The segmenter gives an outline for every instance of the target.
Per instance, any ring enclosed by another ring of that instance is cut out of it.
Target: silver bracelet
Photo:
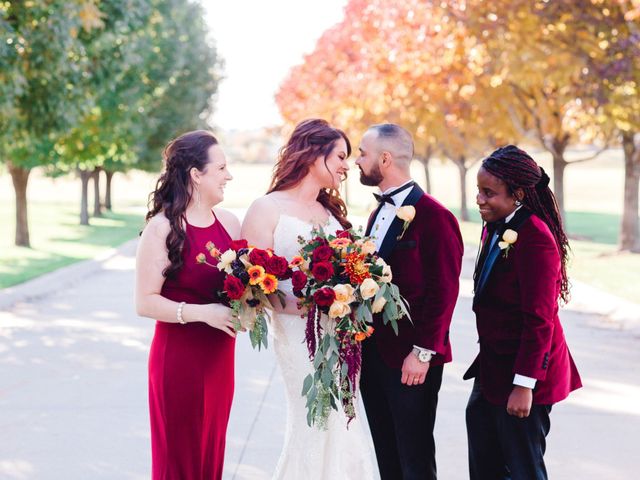
[[[187,323],[184,319],[182,314],[183,310],[184,305],[185,307],[186,302],[180,302],[177,309],[177,312],[176,316],[178,323],[184,325]]]

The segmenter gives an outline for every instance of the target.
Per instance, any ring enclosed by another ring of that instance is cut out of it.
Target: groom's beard
[[[375,165],[367,175],[361,167],[360,170],[360,181],[363,185],[370,186],[377,186],[383,181],[383,176],[378,165]]]

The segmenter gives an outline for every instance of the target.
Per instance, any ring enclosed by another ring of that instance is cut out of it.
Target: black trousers
[[[546,437],[550,429],[550,405],[533,405],[529,417],[519,418],[508,414],[505,406],[495,405],[487,401],[482,394],[482,386],[476,377],[466,410],[466,420],[468,439],[470,480],[546,480],[548,477],[543,457],[546,449]]]
[[[433,434],[438,396],[442,380],[443,365],[430,368],[425,381],[422,385],[410,386],[401,384],[401,369],[390,369],[383,361],[376,347],[375,343],[372,339],[363,343],[363,360],[360,387],[367,416],[373,439],[381,480],[436,480],[435,444]]]

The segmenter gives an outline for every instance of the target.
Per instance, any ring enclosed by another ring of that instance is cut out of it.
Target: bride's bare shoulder
[[[255,221],[262,223],[266,222],[275,224],[279,218],[280,210],[276,198],[273,197],[274,193],[270,193],[254,200],[248,209],[245,218],[245,223]]]

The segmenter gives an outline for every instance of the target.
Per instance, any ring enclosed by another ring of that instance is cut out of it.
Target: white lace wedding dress
[[[303,380],[312,370],[305,339],[305,320],[296,315],[278,314],[272,319],[273,346],[284,381],[288,406],[284,446],[273,477],[274,480],[329,480],[342,479],[365,480],[374,478],[370,439],[362,423],[364,412],[358,407],[356,417],[347,428],[347,420],[342,410],[332,410],[328,420],[326,430],[308,426],[305,398],[301,395]],[[274,252],[289,259],[298,254],[300,247],[298,240],[299,235],[308,240],[311,236],[312,225],[298,218],[282,214],[274,232]],[[324,228],[327,233],[332,233],[343,227],[331,215],[328,222]],[[291,293],[291,282],[280,282],[280,289]]]

